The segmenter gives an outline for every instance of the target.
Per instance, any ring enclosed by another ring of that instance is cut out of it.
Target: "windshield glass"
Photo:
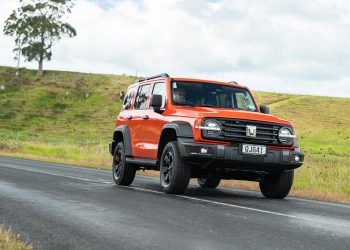
[[[172,88],[172,102],[174,105],[191,106],[213,107],[220,108],[228,108],[244,110],[251,111],[257,111],[255,104],[248,90],[232,86],[208,83],[196,82],[189,82],[173,81],[171,86]]]

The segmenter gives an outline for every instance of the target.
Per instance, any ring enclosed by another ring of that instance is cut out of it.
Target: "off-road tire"
[[[285,198],[289,193],[293,183],[294,175],[294,170],[290,170],[275,174],[271,174],[264,177],[259,183],[260,188],[261,192],[264,196],[268,198],[281,199]]]
[[[200,187],[205,188],[209,188],[213,189],[217,187],[220,184],[221,180],[220,178],[206,177],[202,178],[197,178],[198,183]]]
[[[172,194],[183,194],[188,186],[190,179],[191,175],[191,171],[190,167],[186,165],[182,157],[181,157],[177,141],[172,141],[167,143],[163,150],[160,161],[160,181],[162,189],[165,193]]]
[[[132,164],[126,162],[124,143],[121,141],[116,145],[113,156],[112,169],[113,178],[114,182],[118,185],[129,186],[133,181],[135,177],[136,171],[136,167]]]

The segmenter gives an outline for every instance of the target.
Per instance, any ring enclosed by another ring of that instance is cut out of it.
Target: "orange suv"
[[[269,114],[269,108],[265,106],[258,106],[252,94],[249,89],[234,82],[227,82],[182,78],[171,78],[167,73],[141,79],[129,86],[121,111],[117,119],[113,139],[109,146],[109,150],[113,158],[112,172],[115,183],[119,185],[129,185],[133,182],[136,170],[144,169],[160,171],[160,181],[162,189],[165,193],[181,194],[185,191],[191,178],[197,178],[199,185],[204,188],[216,188],[222,179],[230,179],[258,181],[263,195],[269,198],[283,198],[287,196],[292,186],[294,175],[294,170],[302,165],[304,156],[300,151],[293,127],[289,121],[280,119]]]

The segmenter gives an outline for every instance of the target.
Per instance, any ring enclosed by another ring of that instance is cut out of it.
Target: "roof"
[[[197,82],[210,83],[223,85],[239,87],[240,88],[246,88],[245,86],[241,85],[234,81],[226,82],[211,80],[204,79],[188,78],[181,78],[176,77],[171,79],[176,81],[191,82]],[[161,78],[170,78],[169,74],[165,73],[161,73],[163,74],[160,74],[144,78],[142,78],[138,80],[133,84],[128,87],[133,87],[141,83],[146,82],[149,80],[151,80]]]

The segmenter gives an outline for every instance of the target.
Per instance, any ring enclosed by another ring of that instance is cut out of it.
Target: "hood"
[[[180,107],[182,108],[177,107],[176,111],[171,115],[176,116],[198,118],[214,117],[240,119],[260,121],[275,123],[288,125],[293,126],[288,120],[280,119],[272,115],[255,112],[239,110],[223,108],[199,107]]]

